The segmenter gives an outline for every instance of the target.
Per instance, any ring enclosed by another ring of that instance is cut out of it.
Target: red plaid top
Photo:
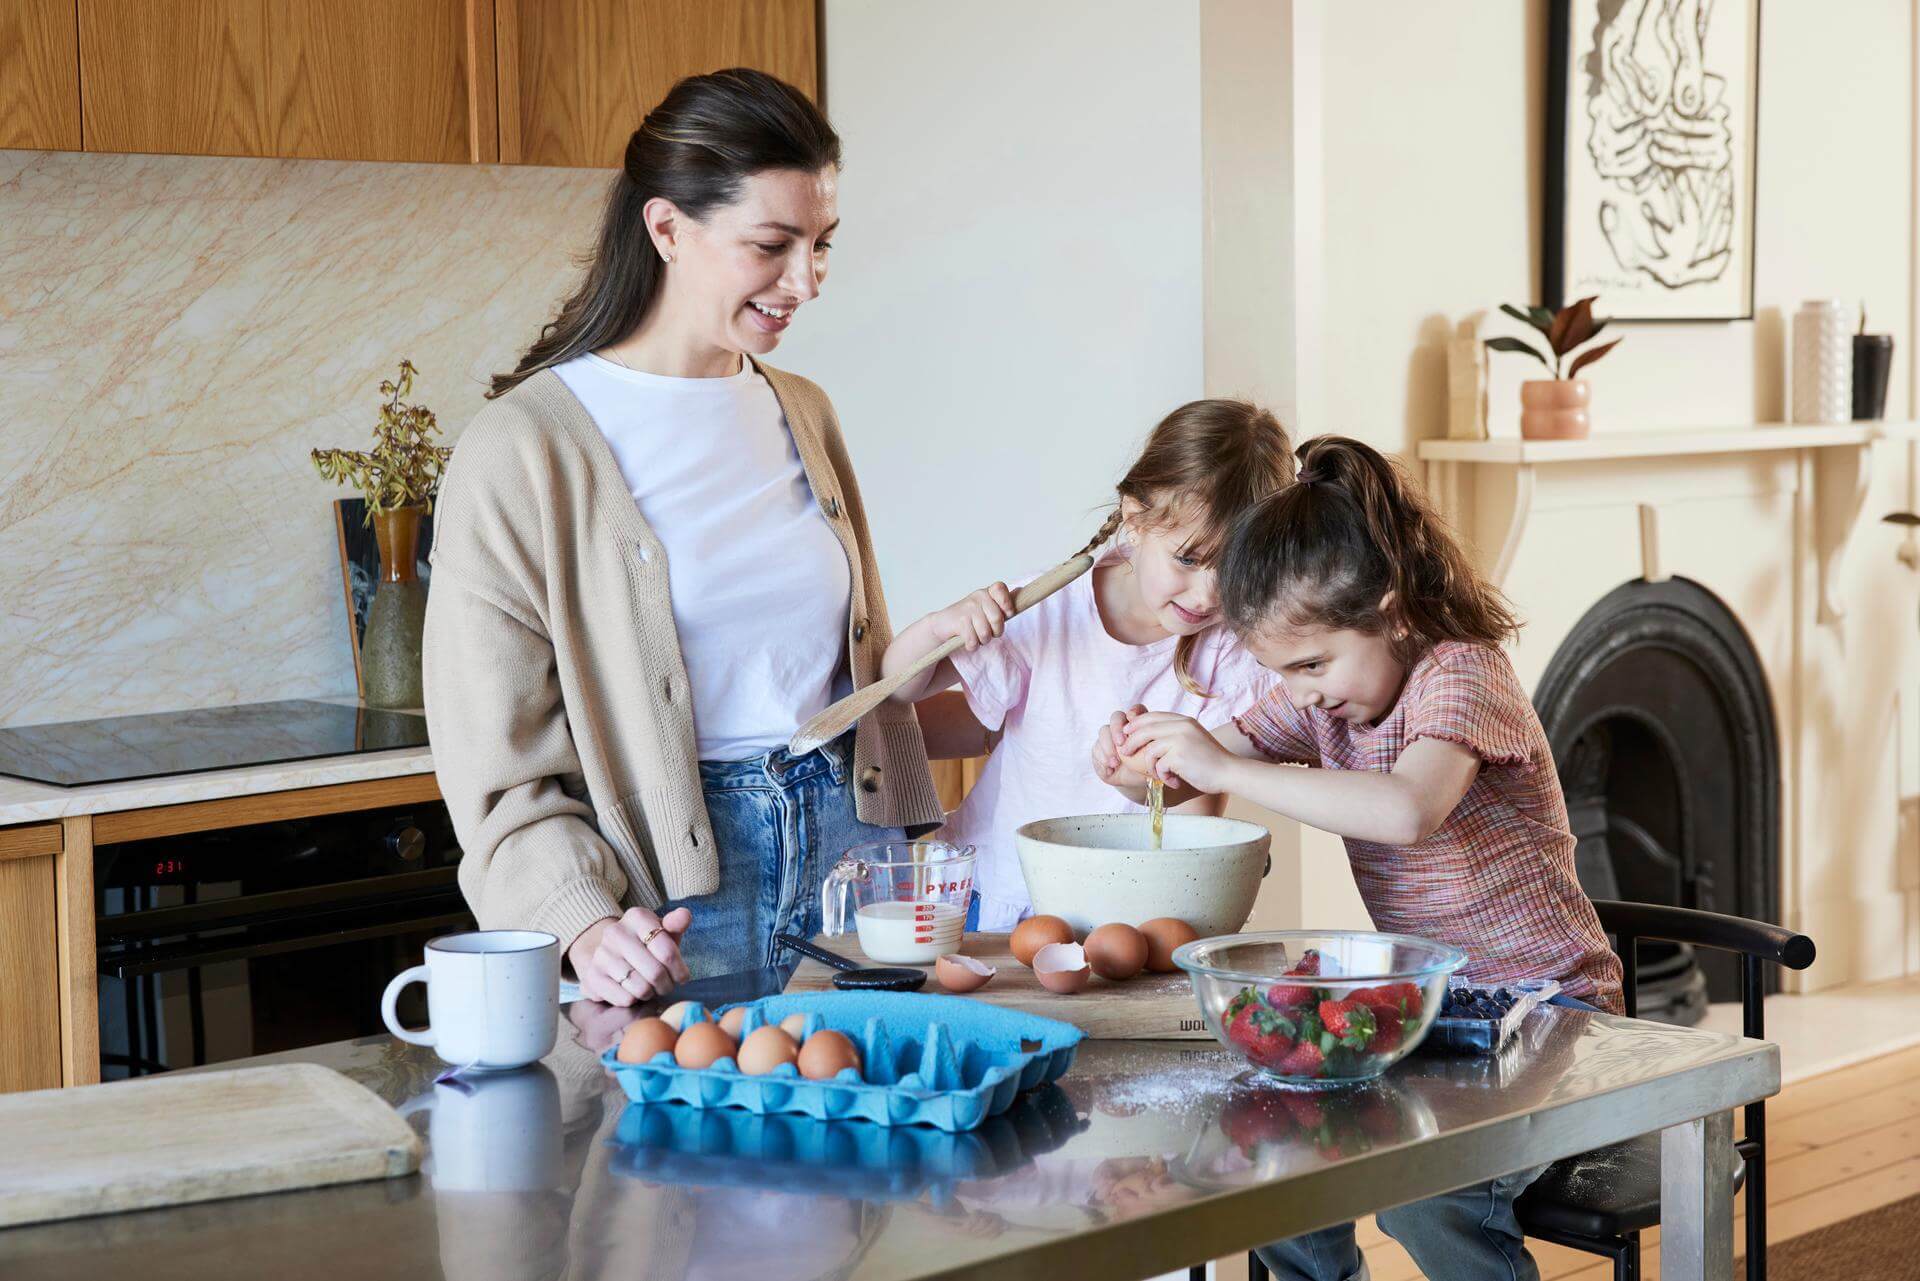
[[[1574,840],[1549,746],[1539,721],[1504,652],[1486,645],[1448,641],[1414,664],[1396,706],[1378,726],[1369,728],[1292,704],[1282,685],[1235,720],[1238,728],[1272,760],[1387,773],[1410,744],[1426,736],[1463,744],[1484,763],[1460,802],[1437,831],[1416,845],[1396,847],[1349,839],[1345,842],[1359,891],[1378,929],[1450,942],[1469,953],[1463,976],[1480,985],[1530,978],[1558,978],[1566,993],[1613,1012],[1622,1012],[1621,968],[1574,873]]]

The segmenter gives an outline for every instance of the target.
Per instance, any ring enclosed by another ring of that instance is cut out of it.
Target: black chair
[[[1640,1233],[1660,1222],[1660,1135],[1655,1133],[1556,1162],[1517,1200],[1516,1213],[1526,1235],[1613,1259],[1615,1281],[1636,1281],[1640,1274]],[[1816,958],[1813,940],[1781,927],[1741,917],[1661,905],[1595,900],[1601,925],[1615,940],[1622,963],[1626,1013],[1636,1014],[1637,941],[1646,938],[1739,953],[1744,1036],[1764,1040],[1763,961],[1804,971]],[[1745,1106],[1745,1135],[1734,1144],[1743,1161],[1736,1191],[1743,1179],[1746,1211],[1746,1275],[1749,1281],[1765,1281],[1766,1266],[1765,1100]]]

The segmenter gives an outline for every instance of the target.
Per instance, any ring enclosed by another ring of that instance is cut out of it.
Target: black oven
[[[460,854],[444,805],[436,802],[102,845],[95,852],[96,935],[102,1080],[227,1061],[381,1031],[379,997],[391,976],[418,961],[429,938],[474,924],[455,881]],[[425,1022],[423,986],[410,985],[400,1008],[410,1026]]]

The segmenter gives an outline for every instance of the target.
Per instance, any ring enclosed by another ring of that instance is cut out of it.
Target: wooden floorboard
[[[1792,1084],[1768,1104],[1769,1242],[1784,1241],[1920,1193],[1920,1046]],[[1420,1281],[1423,1275],[1402,1247],[1385,1236],[1371,1217],[1355,1226],[1375,1281]],[[1533,1240],[1529,1244],[1545,1281],[1607,1281],[1612,1271],[1604,1259]],[[1658,1281],[1658,1228],[1644,1235],[1642,1274],[1646,1281]],[[1217,1274],[1222,1281],[1246,1276],[1243,1261],[1224,1261]],[[1744,1239],[1744,1215],[1736,1199],[1736,1243]]]

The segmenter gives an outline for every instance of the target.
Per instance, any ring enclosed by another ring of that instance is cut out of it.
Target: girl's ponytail
[[[1439,642],[1454,640],[1501,645],[1518,630],[1518,621],[1501,593],[1481,577],[1419,488],[1395,463],[1361,441],[1329,435],[1301,445],[1295,485],[1258,504],[1236,525],[1220,570],[1223,607],[1232,626],[1246,631],[1277,615],[1289,626],[1317,625],[1386,634],[1405,662]]]

